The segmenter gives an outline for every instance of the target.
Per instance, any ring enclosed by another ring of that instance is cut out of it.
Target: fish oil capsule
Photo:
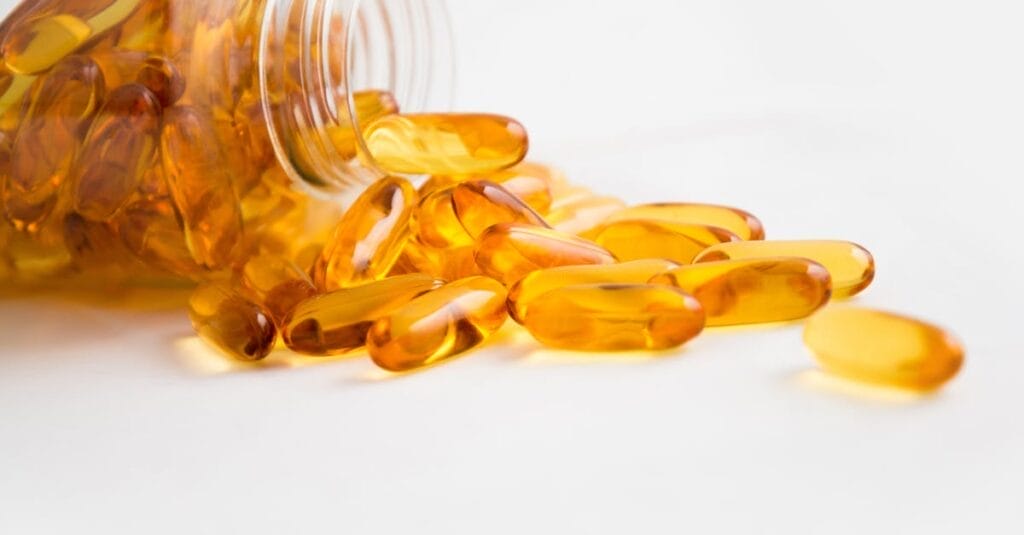
[[[223,151],[214,138],[211,121],[197,110],[189,107],[175,107],[167,111],[160,139],[161,155],[168,186],[182,219],[187,244],[197,262],[211,269],[218,269],[229,266],[236,259],[243,232],[241,210],[232,182],[231,171]]]
[[[446,281],[451,281],[482,274],[480,269],[475,260],[473,246],[464,246],[439,249],[423,245],[415,241],[410,240],[406,245],[391,274],[412,273],[424,273]]]
[[[570,234],[584,236],[607,219],[612,214],[626,207],[625,202],[618,198],[605,196],[596,196],[588,190],[572,194],[572,198],[556,199],[553,204],[545,219],[556,230]]]
[[[422,295],[377,320],[368,333],[367,348],[374,363],[388,371],[401,372],[441,362],[475,347],[500,328],[507,319],[505,287],[493,279],[478,276],[462,279]]]
[[[65,246],[79,269],[93,271],[104,271],[108,276],[119,277],[125,270],[136,266],[132,255],[126,248],[117,234],[115,226],[110,223],[90,221],[73,212],[64,216],[63,229],[63,239]]]
[[[539,269],[570,265],[601,264],[613,264],[617,260],[611,253],[594,243],[549,229],[519,224],[498,224],[485,231],[475,247],[475,258],[483,273],[509,286],[528,274]]]
[[[522,323],[537,340],[550,347],[591,351],[615,351],[645,349],[666,349],[680,345],[698,335],[704,327],[704,313],[698,301],[677,288],[647,284],[583,284],[558,288],[542,294],[530,302]]]
[[[223,285],[218,283],[207,283],[196,288],[189,301],[189,315],[194,329],[201,338],[234,358],[245,361],[258,361],[269,355],[275,344],[277,332],[273,322],[264,309]]]
[[[521,162],[505,170],[487,176],[486,179],[499,184],[540,214],[548,213],[554,200],[554,189],[564,181],[563,175],[555,169],[533,162]]]
[[[356,123],[362,128],[383,117],[399,113],[399,106],[397,101],[391,93],[383,90],[366,90],[352,93],[353,110],[355,115]],[[327,127],[328,137],[341,158],[346,159],[356,158],[358,145],[356,132],[357,128],[351,118],[348,104],[344,99],[337,103],[337,112],[334,118],[337,122]]]
[[[420,242],[438,248],[471,245],[490,226],[500,223],[522,223],[545,227],[547,226],[542,217],[514,195],[495,183],[481,180],[474,180],[460,183],[452,187],[433,193],[419,204],[415,222],[415,232]]]
[[[440,287],[444,282],[423,274],[412,274],[388,278],[338,290],[309,299],[299,304],[286,319],[283,334],[286,345],[295,352],[311,355],[328,355],[344,353],[361,347],[365,344],[367,333],[376,320],[389,314],[421,294]]]
[[[374,161],[382,168],[393,173],[459,175],[467,175],[493,172],[511,166],[522,160],[528,150],[528,138],[525,128],[515,120],[502,116],[486,114],[410,114],[387,116],[369,124],[364,131],[365,144]]]
[[[313,281],[323,291],[330,291],[342,287],[385,277],[399,257],[409,236],[409,222],[418,199],[415,188],[405,179],[397,177],[386,177],[379,180],[362,193],[340,220],[313,269]]]
[[[152,162],[160,127],[161,107],[155,96],[141,84],[128,84],[113,91],[97,115],[85,137],[71,175],[71,191],[75,210],[86,218],[100,221],[109,219],[121,209],[138,186],[147,166]]]
[[[703,262],[734,259],[746,259],[779,256],[791,256],[807,258],[818,262],[828,270],[832,279],[832,296],[837,299],[857,294],[868,286],[873,279],[875,270],[874,260],[871,254],[861,246],[850,242],[834,240],[808,240],[776,241],[772,240],[728,243],[713,246],[702,252],[693,262]]]
[[[136,81],[150,89],[164,107],[169,107],[179,100],[185,91],[186,81],[177,68],[170,60],[159,56],[150,56],[143,63],[137,74]]]
[[[531,302],[546,292],[566,286],[602,283],[635,284],[646,283],[653,277],[679,267],[676,263],[662,259],[645,259],[613,264],[584,265],[576,266],[563,266],[535,271],[527,275],[514,284],[509,291],[508,301],[510,316],[521,324]]]
[[[259,255],[250,259],[243,268],[240,279],[241,284],[253,298],[254,302],[261,304],[268,313],[277,326],[283,326],[285,319],[298,304],[317,295],[317,289],[309,277],[302,269],[289,259],[271,255]]]
[[[594,241],[609,250],[622,261],[646,258],[664,258],[683,264],[690,263],[698,254],[709,246],[739,240],[736,235],[724,229],[705,225],[677,223],[661,220],[620,220],[601,225],[594,233]]]
[[[114,220],[122,241],[128,249],[137,258],[150,267],[184,277],[195,278],[205,270],[196,263],[187,247],[184,234],[179,225],[174,207],[171,201],[166,199],[144,199],[129,204]]]
[[[696,298],[705,309],[707,326],[740,325],[794,320],[806,317],[827,303],[831,293],[831,279],[827,270],[818,263],[802,258],[773,258],[709,262],[679,267],[651,278],[650,283],[670,285],[681,289]]]
[[[743,240],[763,240],[765,235],[763,226],[760,220],[748,212],[735,208],[720,205],[693,203],[654,203],[625,208],[609,216],[607,222],[641,219],[655,219],[681,223],[698,224],[722,228],[731,232]]]
[[[6,67],[14,72],[24,74],[36,74],[48,69],[80,47],[94,33],[85,20],[68,13],[59,13],[37,18],[16,31],[9,34],[0,48]]]
[[[957,374],[963,363],[964,351],[960,343],[949,333],[936,326],[911,318],[882,311],[852,307],[830,307],[810,317],[804,331],[804,341],[825,369],[835,374],[856,380],[918,390],[931,390],[939,387]]]

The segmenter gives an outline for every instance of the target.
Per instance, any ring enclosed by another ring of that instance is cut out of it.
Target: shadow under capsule
[[[861,382],[837,376],[816,368],[811,368],[798,371],[786,376],[786,382],[794,384],[803,389],[832,396],[885,405],[913,405],[931,402],[941,398],[941,392],[937,390],[918,391],[896,387]]]

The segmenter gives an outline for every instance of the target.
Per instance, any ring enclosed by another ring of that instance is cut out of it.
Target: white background
[[[275,354],[264,368],[239,367],[203,349],[180,307],[152,305],[148,311],[34,297],[0,301],[0,533],[130,532],[135,533],[1021,533],[1024,528],[1024,374],[1020,181],[1024,176],[1024,123],[1021,14],[1015,1],[811,0],[629,1],[451,0],[459,44],[459,102],[464,108],[504,112],[521,118],[532,134],[534,157],[563,165],[575,180],[631,201],[697,200],[735,204],[761,215],[771,238],[830,237],[857,240],[876,253],[878,280],[857,302],[912,313],[952,328],[969,348],[966,368],[939,394],[925,398],[858,387],[819,375],[800,341],[800,326],[708,332],[676,354],[655,358],[546,352],[511,328],[485,350],[423,373],[389,378],[360,356],[318,361]]]

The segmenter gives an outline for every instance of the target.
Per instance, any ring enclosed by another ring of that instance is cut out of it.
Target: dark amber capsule
[[[214,137],[212,122],[198,110],[180,106],[169,109],[165,117],[161,138],[161,155],[168,186],[182,219],[188,246],[197,262],[211,269],[227,267],[235,261],[242,238],[242,213],[232,183],[231,169],[220,145]]]
[[[646,259],[613,264],[563,266],[535,271],[522,278],[509,289],[508,297],[510,314],[514,320],[521,323],[531,302],[538,297],[551,290],[572,285],[604,283],[633,284],[646,283],[653,277],[679,267],[676,263],[661,259]]]
[[[75,210],[86,218],[94,220],[108,220],[121,209],[138,186],[147,168],[152,162],[160,127],[161,107],[153,93],[140,84],[128,84],[113,91],[97,115],[84,140],[72,172],[72,195]]]
[[[856,380],[917,390],[933,390],[953,378],[961,368],[964,358],[964,348],[950,333],[936,326],[908,317],[881,311],[854,307],[830,307],[811,317],[807,322],[804,333],[804,341],[827,371]]]
[[[793,320],[807,317],[828,302],[831,292],[831,279],[827,270],[816,262],[801,258],[774,258],[709,262],[679,267],[650,279],[651,283],[675,286],[692,295],[702,304],[706,314],[708,326],[751,324]]]
[[[299,304],[285,321],[284,340],[288,347],[297,352],[312,355],[327,355],[344,353],[361,347],[365,344],[367,332],[377,319],[389,314],[421,294],[440,287],[444,282],[423,274],[409,274],[366,283],[362,285],[341,289],[309,299]]]
[[[138,258],[151,267],[189,278],[197,278],[205,269],[196,263],[187,247],[184,234],[179,225],[173,204],[168,199],[144,199],[129,204],[115,219],[120,237],[128,249]]]
[[[337,225],[313,269],[313,281],[324,292],[385,277],[397,260],[409,236],[409,223],[418,199],[415,188],[405,179],[397,177],[384,177],[365,190],[346,212]]]
[[[263,359],[271,352],[276,341],[276,328],[269,316],[261,307],[225,286],[218,283],[209,283],[200,286],[195,290],[189,301],[189,314],[194,328],[201,338],[236,359],[247,361],[254,361]]]
[[[480,276],[462,279],[420,296],[376,321],[368,333],[367,346],[370,356],[377,365],[389,371],[406,371],[441,362],[475,347],[500,328],[507,319],[505,288],[495,280]]]
[[[599,351],[616,351],[642,349],[664,349],[678,346],[699,334],[704,327],[704,313],[698,301],[677,288],[647,284],[584,284],[558,288],[544,293],[529,303],[522,323],[539,342],[552,347],[576,350]]]
[[[486,230],[475,247],[475,258],[483,273],[504,283],[509,286],[528,274],[539,269],[550,268],[558,266],[615,263],[616,259],[611,253],[594,243],[549,229],[519,224],[499,224]]]
[[[185,91],[186,81],[174,64],[166,58],[158,56],[149,56],[138,70],[137,81],[151,90],[164,107],[169,107],[179,100]]]
[[[670,221],[676,223],[696,224],[717,227],[730,231],[742,240],[763,240],[765,236],[763,226],[760,220],[748,212],[732,207],[711,204],[691,203],[657,203],[634,206],[623,209],[609,216],[606,222],[611,222],[623,220],[652,219]]]
[[[832,296],[840,298],[855,295],[867,287],[873,279],[875,270],[874,260],[871,254],[861,246],[850,242],[834,240],[811,240],[773,241],[760,241],[725,243],[711,247],[701,253],[694,261],[701,262],[735,259],[748,259],[778,256],[791,256],[807,258],[818,262],[828,270],[832,279]]]
[[[292,312],[299,303],[317,295],[317,289],[306,273],[292,261],[279,256],[266,254],[253,257],[245,263],[241,276],[241,284],[252,297],[254,302],[261,304],[278,326],[283,327],[285,318]]]
[[[739,240],[735,234],[723,229],[704,225],[677,223],[661,220],[621,220],[603,224],[593,232],[595,242],[609,250],[621,261],[648,258],[664,258],[683,264],[690,263],[698,254],[709,246]]]
[[[493,172],[518,163],[527,154],[528,138],[525,128],[513,119],[496,115],[482,114],[407,114],[386,116],[369,124],[364,131],[366,145],[375,162],[384,169],[394,173],[456,175],[469,175]]]

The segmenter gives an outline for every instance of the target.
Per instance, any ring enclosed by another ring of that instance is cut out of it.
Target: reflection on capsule
[[[617,260],[611,253],[594,243],[549,229],[519,224],[500,224],[489,228],[481,237],[475,247],[475,257],[478,265],[485,274],[509,286],[528,274],[539,269],[570,265],[601,264],[613,264]]]

